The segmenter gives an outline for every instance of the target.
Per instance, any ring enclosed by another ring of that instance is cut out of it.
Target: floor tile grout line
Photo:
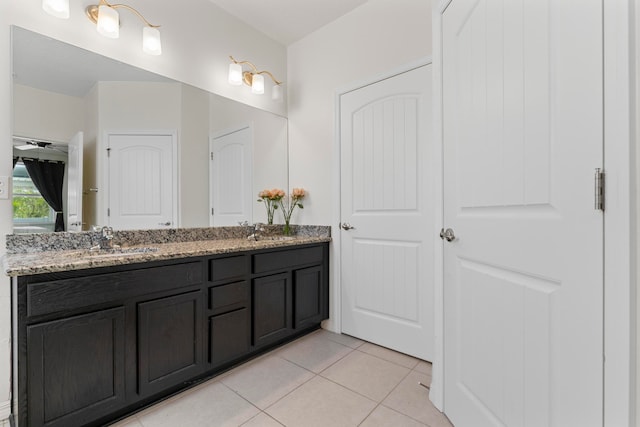
[[[240,427],[244,426],[245,425],[249,422],[253,420],[262,414],[273,420],[275,422],[281,426],[286,427],[286,426],[276,419],[269,414],[264,411],[265,410],[260,410],[260,412],[239,426]]]
[[[375,354],[370,353],[366,351],[358,349],[358,351],[371,355],[390,362],[404,367],[408,369],[415,369],[416,365],[417,367],[421,361],[427,362],[427,361],[407,354],[384,347],[378,345],[373,343],[367,342],[366,342],[362,345],[367,344],[367,343],[385,350],[414,359],[418,362],[412,367],[405,366],[393,361],[384,358]]]
[[[406,366],[390,360],[386,359],[374,354],[369,353],[365,351],[357,349],[354,349],[354,351],[358,351],[361,353],[366,354],[368,355],[384,361],[394,364],[394,365],[402,367],[411,371],[412,371],[416,368],[410,368]],[[400,353],[398,354],[402,354],[404,353]]]
[[[342,356],[340,358],[333,362],[329,365],[318,372],[313,371],[308,368],[304,367],[293,361],[286,358],[286,357],[278,355],[277,356],[284,360],[285,360],[293,364],[309,371],[316,375],[320,374],[322,372],[332,366],[336,363],[341,360],[345,357],[350,354],[354,351],[356,351],[357,350],[347,346],[342,345],[344,346],[344,347],[349,349],[350,351]],[[336,343],[339,344],[341,343]]]
[[[380,405],[389,410],[391,410],[395,412],[405,416],[410,419],[417,422],[422,425],[424,425],[427,427],[431,427],[431,425],[427,423],[425,423],[419,420],[408,414],[402,412],[389,406],[388,406],[381,402]]]
[[[381,407],[407,417],[422,425],[426,425],[419,420],[397,409],[391,407],[383,402],[413,373],[432,378],[432,374],[417,370],[422,362],[431,363],[409,355],[405,355],[418,361],[412,368],[380,355],[367,352],[361,348],[367,344],[371,344],[372,348],[378,347],[400,355],[404,354],[363,340],[355,347],[336,340],[328,333],[318,332],[304,337],[311,341],[317,341],[310,343],[312,347],[316,344],[320,346],[330,343],[336,344],[343,348],[337,351],[338,358],[317,372],[286,358],[283,354],[287,346],[276,348],[260,356],[255,358],[244,366],[240,365],[222,374],[202,383],[203,388],[207,383],[219,383],[259,412],[243,422],[244,425],[262,414],[282,426],[287,427],[284,423],[267,412],[271,408],[311,381],[319,377],[345,390],[353,393],[375,404],[374,406],[357,425],[359,426],[367,420],[377,409]],[[224,383],[224,379],[230,375],[241,372],[245,368],[270,357],[274,357],[287,362],[312,375],[263,409],[262,409],[243,396],[239,391],[235,391],[228,385]],[[331,379],[323,375],[328,370],[355,352],[373,357],[379,360],[407,370],[400,381],[396,384],[378,401]],[[132,415],[129,421],[134,422],[141,427],[145,427],[138,413]],[[291,347],[295,346],[296,342],[292,340]],[[181,400],[181,396],[176,394],[177,400]],[[344,354],[340,354],[345,349],[349,349]],[[198,387],[189,390],[195,392]],[[7,425],[0,423],[0,427]],[[330,356],[327,360],[331,360]]]
[[[275,420],[280,424],[281,424],[286,427],[286,425],[281,421],[267,412],[267,410],[275,405],[286,397],[288,396],[298,389],[312,380],[319,376],[319,375],[312,372],[313,376],[306,381],[305,381],[297,386],[268,406],[263,410],[260,410],[263,412],[271,418]]]

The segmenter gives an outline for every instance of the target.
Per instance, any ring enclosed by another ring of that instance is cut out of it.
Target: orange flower
[[[305,195],[305,190],[302,188],[293,188],[292,193],[292,198],[296,199],[300,199],[304,197]]]

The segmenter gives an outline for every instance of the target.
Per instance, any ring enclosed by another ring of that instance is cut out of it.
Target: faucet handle
[[[238,224],[238,225],[246,227],[250,225],[249,224],[247,220],[243,221],[239,221]]]
[[[113,228],[108,226],[104,226],[101,231],[102,231],[102,237],[109,240],[113,238]]]

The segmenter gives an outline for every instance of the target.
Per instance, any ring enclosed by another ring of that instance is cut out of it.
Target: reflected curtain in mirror
[[[34,159],[29,159],[23,158],[22,160],[32,181],[44,199],[56,213],[55,224],[55,232],[65,231],[64,223],[63,208],[63,188],[64,172],[65,166],[64,162],[45,161]]]

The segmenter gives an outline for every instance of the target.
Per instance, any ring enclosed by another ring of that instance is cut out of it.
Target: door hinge
[[[214,208],[211,208],[211,214],[213,217],[214,213]]]
[[[108,148],[106,149],[107,153],[107,157],[110,157],[110,154],[111,148]]]
[[[110,208],[107,208],[107,215],[109,218],[110,214]]]
[[[595,209],[598,210],[604,211],[605,194],[604,193],[604,182],[605,178],[604,173],[601,168],[595,168]]]
[[[214,155],[213,152],[210,152],[210,160],[213,160]]]

